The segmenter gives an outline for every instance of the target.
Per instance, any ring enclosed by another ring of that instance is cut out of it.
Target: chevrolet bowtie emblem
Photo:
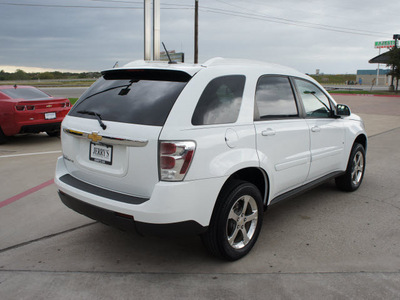
[[[98,133],[96,132],[92,132],[92,133],[88,135],[88,139],[90,139],[94,142],[98,142],[102,140],[102,136],[98,135]]]
[[[53,106],[51,105],[46,105],[46,108],[51,108]]]

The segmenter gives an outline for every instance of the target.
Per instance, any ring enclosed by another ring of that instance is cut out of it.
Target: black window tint
[[[185,86],[187,82],[182,82],[155,80],[142,80],[138,79],[130,80],[106,80],[101,77],[89,90],[85,92],[71,110],[70,115],[85,118],[97,118],[89,114],[80,113],[80,112],[89,111],[100,115],[103,120],[146,125],[163,126],[171,109],[182,90]]]
[[[232,123],[236,122],[239,114],[245,82],[245,76],[241,75],[230,75],[216,78],[209,82],[209,83],[204,90],[198,102],[193,115],[192,120],[192,125],[204,125],[217,124]]]
[[[279,76],[263,76],[258,80],[256,91],[256,101],[259,117],[255,115],[255,119],[261,119],[271,117],[284,117],[297,116],[298,112],[297,107],[292,89],[288,78]]]
[[[319,118],[326,118],[331,116],[331,110],[330,103],[328,98],[317,86],[310,82],[304,80],[296,79],[296,85],[299,93],[302,99],[305,110],[308,117]]]
[[[14,99],[19,99],[19,98],[27,100],[29,100],[48,99],[49,95],[37,89],[33,88],[20,88],[16,87],[18,88],[5,89],[1,90],[3,93]]]

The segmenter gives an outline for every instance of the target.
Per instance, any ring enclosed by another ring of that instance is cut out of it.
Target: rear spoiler
[[[101,73],[106,80],[143,80],[166,81],[183,82],[187,82],[193,77],[185,72],[177,70],[150,69],[112,69],[110,70],[102,71]]]

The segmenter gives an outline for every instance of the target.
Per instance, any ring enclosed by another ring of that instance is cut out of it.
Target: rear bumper
[[[61,127],[62,118],[58,118],[58,119],[42,121],[27,121],[21,122],[15,121],[4,126],[3,131],[6,136],[12,136],[17,134],[30,133],[48,132],[59,131]]]
[[[60,126],[65,116],[68,112],[69,108],[67,109],[59,110],[55,110],[56,114],[56,118],[46,120],[44,116],[45,116],[45,112],[33,111],[34,112],[27,111],[19,112],[14,114],[12,118],[8,118],[2,129],[6,136],[11,136],[16,134],[25,133],[51,132],[60,130]]]
[[[63,192],[59,191],[59,196],[64,204],[71,209],[81,214],[98,221],[125,231],[135,231],[140,234],[144,235],[167,236],[200,234],[205,232],[207,228],[194,221],[186,221],[177,223],[163,224],[152,224],[135,221],[133,216],[126,215],[105,209],[95,206],[79,200],[68,195]]]
[[[118,193],[90,183],[81,181],[70,174],[66,168],[63,157],[60,157],[57,162],[55,182],[58,187],[61,199],[66,205],[76,211],[96,220],[127,230],[134,229],[140,233],[162,235],[173,233],[181,234],[186,233],[198,234],[204,232],[208,227],[217,197],[223,185],[227,178],[222,177],[200,180],[177,182],[161,182],[156,183],[150,196],[146,198],[135,196],[135,190],[129,195]]]
[[[20,133],[34,133],[47,132],[51,132],[60,131],[61,126],[61,122],[56,122],[58,123],[40,124],[30,125],[26,125],[22,126],[19,132]]]

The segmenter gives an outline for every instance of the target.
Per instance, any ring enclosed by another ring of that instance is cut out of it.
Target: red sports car
[[[55,98],[34,87],[28,86],[0,86],[0,143],[6,142],[6,136],[10,136],[22,133],[34,133],[45,132],[50,136],[58,136],[60,132],[60,126],[63,119],[69,111],[71,107],[70,101],[66,98]]]

